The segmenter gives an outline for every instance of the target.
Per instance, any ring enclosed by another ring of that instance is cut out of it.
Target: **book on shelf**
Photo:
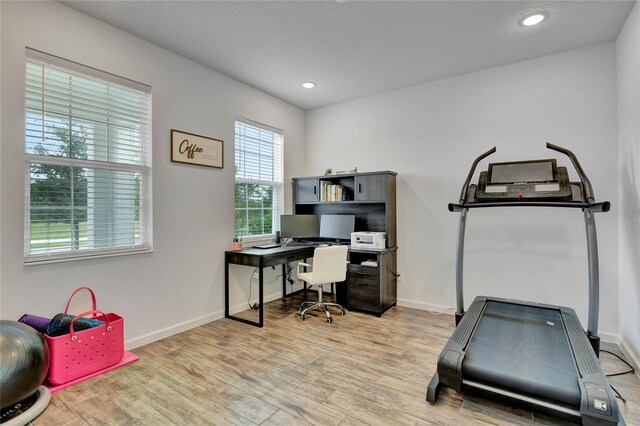
[[[345,188],[341,185],[331,183],[327,181],[321,181],[320,186],[320,202],[326,202],[343,201],[343,195],[345,192]]]

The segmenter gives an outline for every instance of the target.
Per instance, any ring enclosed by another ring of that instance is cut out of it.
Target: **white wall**
[[[619,215],[619,273],[620,277],[619,300],[619,318],[621,342],[629,354],[635,358],[636,365],[640,365],[640,191],[640,6],[637,2],[616,42],[617,54],[618,100],[619,186],[620,205],[617,211]]]
[[[621,337],[637,354],[640,341],[638,325],[640,236],[638,215],[624,215],[639,210],[637,170],[640,164],[638,120],[638,5],[615,46],[610,43],[522,62],[356,100],[308,112],[305,153],[305,112],[58,3],[0,2],[1,55],[0,241],[0,318],[15,319],[25,312],[51,316],[62,309],[66,298],[77,285],[89,284],[97,291],[100,307],[125,315],[129,347],[223,316],[223,251],[229,248],[233,227],[233,120],[236,114],[285,130],[285,211],[290,211],[290,177],[323,173],[325,168],[398,171],[399,269],[404,276],[398,292],[401,304],[438,309],[454,306],[454,251],[458,216],[446,211],[446,203],[455,200],[472,158],[495,144],[499,147],[493,161],[555,156],[543,148],[546,140],[574,149],[593,181],[597,198],[613,201],[613,213],[598,216],[601,269],[601,330],[606,338],[618,333],[618,301]],[[25,45],[148,84],[153,87],[154,253],[26,267],[22,263],[23,214],[24,64]],[[477,293],[535,300],[575,307],[586,323],[587,289],[586,252],[582,217],[578,211],[533,210],[473,211],[469,219],[465,276],[467,305]],[[172,128],[208,135],[225,140],[225,168],[220,170],[170,163],[168,132]],[[244,304],[251,270],[233,267],[232,286],[236,295],[231,306]],[[279,293],[279,281],[266,288],[266,295]],[[266,281],[272,281],[280,271],[267,271]],[[618,83],[616,95],[616,48],[618,56]],[[618,296],[618,264],[620,268],[620,292]],[[618,163],[617,125],[620,131]]]
[[[327,167],[346,171],[357,165],[359,171],[392,170],[398,172],[398,265],[403,277],[398,289],[399,304],[436,309],[455,306],[454,267],[458,215],[447,212],[447,203],[456,200],[473,158],[496,144],[498,149],[492,161],[556,157],[555,153],[544,148],[546,140],[575,151],[592,181],[597,199],[610,200],[617,209],[616,73],[615,44],[608,43],[512,64],[313,110],[307,113],[307,174],[321,174]],[[477,295],[490,295],[538,301],[574,307],[586,326],[588,283],[585,233],[582,213],[578,210],[536,209],[483,209],[471,211],[468,219],[465,267],[466,305]],[[600,330],[606,339],[613,339],[618,329],[618,236],[618,218],[613,214],[599,214],[596,219],[599,233],[601,277]],[[571,167],[568,159],[560,158],[560,163]]]
[[[282,129],[285,133],[285,182],[303,173],[304,143],[304,111],[55,2],[1,2],[1,25],[1,180],[1,318],[16,319],[24,313],[48,316],[61,311],[69,294],[79,285],[88,284],[97,292],[100,309],[117,312],[126,318],[126,339],[130,347],[224,315],[224,251],[230,248],[233,233],[234,183],[234,117],[238,115]],[[24,267],[23,263],[24,143],[24,75],[25,45],[33,48],[151,85],[153,92],[153,195],[154,253]],[[169,133],[172,128],[224,139],[224,170],[171,163]],[[234,269],[234,287],[246,290],[250,271]],[[286,184],[285,206],[290,207],[291,186]],[[280,289],[276,283],[267,293]]]

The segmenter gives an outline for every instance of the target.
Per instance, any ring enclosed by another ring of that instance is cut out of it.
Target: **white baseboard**
[[[602,342],[610,343],[618,345],[619,343],[619,338],[617,334],[609,332],[598,332],[599,336]]]
[[[433,313],[446,314],[454,315],[456,308],[447,306],[414,301],[405,299],[397,299],[397,306],[401,306],[413,308],[428,311]]]
[[[141,336],[125,341],[125,348],[128,350],[150,343],[208,323],[224,317],[224,311],[219,311],[213,313],[207,314],[200,317],[189,320],[145,334]]]
[[[229,308],[230,312],[232,315],[245,310],[248,309],[247,302],[243,302]],[[264,304],[282,298],[282,291],[278,291],[268,295],[264,295]],[[257,295],[254,299],[249,302],[251,304],[258,303],[258,299]]]
[[[224,311],[219,311],[208,314],[177,324],[125,341],[125,347],[127,351],[179,333],[208,323],[225,317]],[[282,298],[282,293],[279,291],[268,295],[264,296],[264,303]],[[247,309],[247,304],[244,302],[230,308],[230,313],[234,314]],[[250,302],[257,303],[257,299]]]
[[[636,376],[640,377],[640,354],[634,352],[626,342],[622,339],[618,337],[617,343],[627,360],[633,367],[635,371]]]

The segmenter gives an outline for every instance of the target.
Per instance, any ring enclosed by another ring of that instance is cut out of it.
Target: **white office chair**
[[[323,284],[335,283],[346,280],[347,258],[348,246],[329,246],[327,247],[319,247],[314,250],[313,265],[301,262],[297,263],[297,278],[306,282],[309,284],[318,286],[318,302],[305,301],[301,304],[300,313],[300,320],[305,321],[305,314],[309,309],[320,308],[324,309],[329,324],[333,321],[329,309],[330,306],[339,307],[341,315],[345,314],[344,308],[340,305],[336,303],[326,303],[323,299]],[[302,267],[310,267],[313,269],[309,272],[303,272]]]

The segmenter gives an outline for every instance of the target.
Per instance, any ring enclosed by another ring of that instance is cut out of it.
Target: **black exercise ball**
[[[15,321],[0,320],[0,389],[0,408],[4,408],[26,399],[37,391],[39,386],[44,380],[48,371],[50,358],[48,347],[41,334],[31,327]]]

